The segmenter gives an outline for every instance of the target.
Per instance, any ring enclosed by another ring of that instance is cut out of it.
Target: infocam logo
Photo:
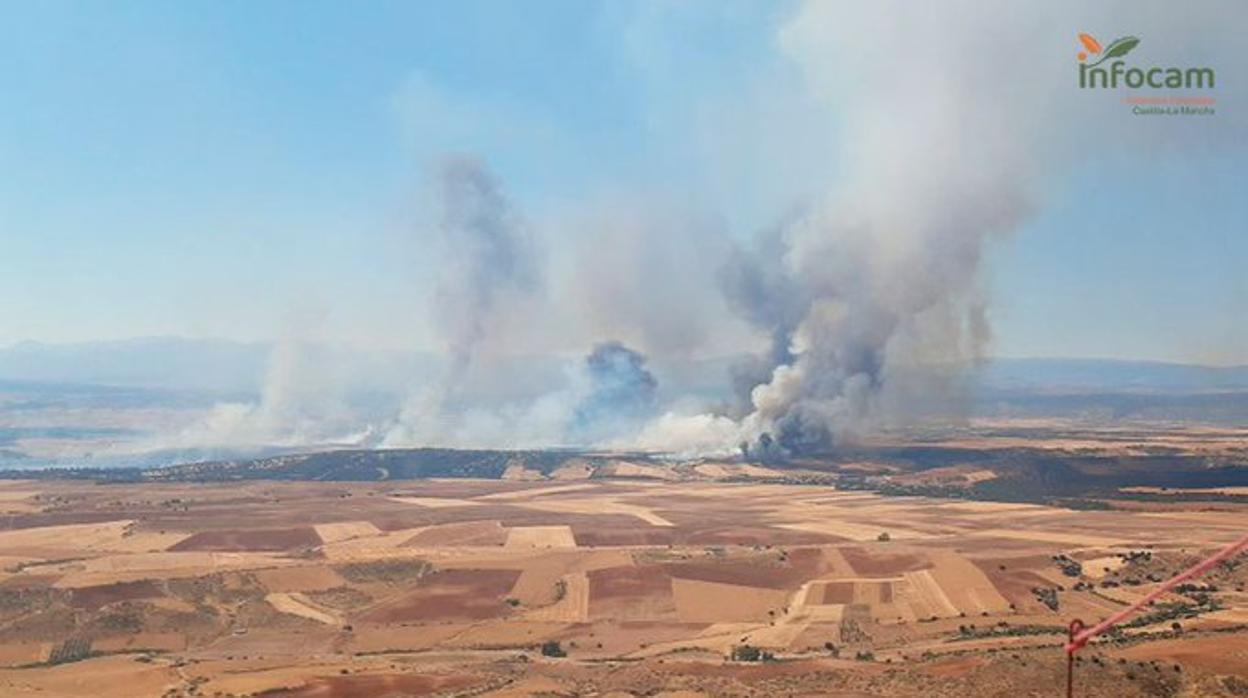
[[[1156,89],[1211,89],[1215,87],[1215,73],[1212,68],[1144,67],[1128,67],[1123,59],[1140,45],[1140,39],[1133,36],[1120,37],[1104,47],[1090,34],[1080,33],[1078,37],[1083,49],[1078,53],[1079,67],[1079,87],[1085,89],[1116,89],[1120,87],[1135,89],[1147,88]]]

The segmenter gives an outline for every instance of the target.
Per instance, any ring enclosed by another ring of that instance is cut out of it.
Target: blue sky
[[[442,152],[468,150],[487,160],[516,204],[534,222],[623,191],[642,198],[650,192],[717,222],[725,236],[743,240],[837,178],[838,107],[802,97],[797,72],[777,47],[776,30],[793,8],[783,4],[542,2],[368,3],[269,2],[3,3],[0,15],[0,295],[4,300],[0,340],[78,341],[156,335],[272,339],[291,315],[308,304],[328,311],[331,337],[392,346],[428,345],[423,299],[437,263],[412,227],[421,217],[423,167]],[[1242,192],[1248,171],[1242,147],[1174,148],[1145,158],[1126,157],[1110,146],[1068,167],[1044,169],[1041,204],[1019,230],[992,245],[985,270],[994,321],[993,353],[1016,356],[1100,356],[1248,363],[1248,206]],[[804,133],[800,148],[786,139]]]

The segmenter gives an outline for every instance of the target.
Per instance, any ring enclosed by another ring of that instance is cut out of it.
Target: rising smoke
[[[151,437],[133,445],[119,445],[115,450],[184,452],[193,457],[206,458],[238,452],[251,452],[271,448],[297,448],[314,444],[326,446],[364,443],[371,438],[371,429],[354,407],[349,404],[347,379],[338,373],[343,363],[313,337],[323,320],[319,313],[299,312],[290,318],[284,334],[269,350],[258,398],[250,401],[237,400],[218,402],[203,416],[179,427],[173,433]]]
[[[438,196],[445,256],[433,310],[450,359],[441,382],[434,390],[420,390],[410,399],[381,443],[386,446],[410,445],[528,447],[593,444],[638,430],[656,407],[657,380],[646,368],[645,356],[615,340],[597,344],[581,365],[567,369],[563,386],[521,403],[471,404],[461,389],[479,363],[491,361],[480,350],[490,342],[505,342],[508,330],[507,315],[516,310],[515,299],[532,294],[545,286],[526,224],[505,198],[495,178],[479,160],[459,157],[445,160],[438,169]]]
[[[651,417],[656,407],[657,381],[646,367],[646,357],[615,340],[598,344],[585,359],[584,368],[589,390],[574,411],[569,431],[572,442],[594,444],[639,429],[646,419]]]
[[[490,338],[506,310],[508,296],[532,293],[537,285],[537,265],[526,226],[504,197],[497,181],[480,160],[465,156],[446,158],[438,168],[437,183],[441,214],[440,230],[447,250],[434,312],[445,337],[451,361],[448,388],[453,388],[470,365],[481,345]]]
[[[890,61],[886,47],[927,28],[902,7],[844,13],[812,2],[781,33],[782,46],[801,68],[809,87],[846,108],[840,128],[844,177],[835,190],[764,238],[753,252],[739,252],[723,276],[725,289],[739,313],[771,337],[772,349],[746,376],[766,375],[749,390],[749,412],[741,423],[748,454],[759,457],[825,451],[874,427],[887,417],[888,394],[901,370],[917,362],[954,362],[977,356],[985,337],[979,286],[980,265],[988,239],[1015,229],[1029,211],[1033,136],[1014,113],[1020,106],[983,89],[984,62],[961,47],[967,35],[905,42],[906,58]]]
[[[1063,12],[998,3],[876,3],[856,5],[811,2],[800,5],[777,34],[779,49],[807,92],[797,104],[818,103],[838,118],[817,132],[797,135],[790,147],[803,148],[802,139],[834,139],[838,145],[836,184],[721,260],[686,231],[685,217],[668,215],[653,225],[638,205],[603,208],[575,241],[586,249],[565,288],[538,303],[544,314],[568,323],[565,327],[541,325],[542,318],[518,313],[517,299],[538,297],[548,286],[530,229],[482,161],[467,157],[448,158],[437,170],[438,233],[445,249],[432,311],[449,360],[440,381],[413,391],[399,415],[381,430],[384,446],[532,447],[569,445],[637,447],[688,456],[732,454],[743,443],[747,456],[768,459],[830,450],[900,420],[915,403],[957,406],[959,378],[929,367],[964,366],[982,354],[991,334],[982,263],[991,242],[1016,230],[1036,207],[1039,175],[1076,160],[1078,151],[1112,127],[1120,147],[1211,140],[1224,131],[1242,137],[1243,120],[1198,125],[1131,118],[1112,100],[1098,102],[1071,93],[1075,31],[1107,25],[1106,17],[1139,16],[1153,26],[1113,29],[1143,35],[1160,54],[1211,30],[1208,17],[1154,18],[1071,5]],[[731,370],[731,404],[669,410],[643,352],[693,354],[714,326],[728,323],[720,307],[710,304],[702,267],[716,267],[723,304],[762,339],[767,347]],[[526,401],[473,405],[462,388],[491,358],[489,349],[514,341],[514,315],[529,333],[561,331],[575,338],[576,351],[595,345],[588,358],[570,359],[561,383]],[[282,424],[301,423],[276,396],[265,413],[283,415]],[[1119,111],[1091,113],[1097,103]],[[1236,45],[1226,36],[1212,45]],[[1053,104],[1071,102],[1055,115]]]
[[[382,445],[457,445],[452,435],[463,428],[466,408],[455,401],[484,344],[495,339],[514,300],[534,292],[539,286],[538,268],[527,226],[504,197],[496,179],[480,160],[463,155],[445,158],[436,169],[436,191],[440,217],[438,228],[444,251],[439,282],[431,310],[445,343],[449,362],[439,386],[416,391],[383,437]]]
[[[785,267],[783,234],[787,227],[787,223],[760,234],[752,248],[737,247],[731,251],[719,274],[720,288],[731,310],[740,316],[753,328],[767,336],[767,350],[759,355],[748,357],[732,368],[730,376],[733,400],[729,408],[730,417],[741,418],[753,410],[752,393],[755,387],[769,381],[775,368],[792,362],[795,358],[792,349],[793,334],[809,310],[810,298],[805,288],[794,280]]]
[[[1015,231],[1035,209],[1041,173],[1067,170],[1088,149],[1152,154],[1174,142],[1217,142],[1243,128],[1229,121],[1202,127],[1135,118],[1113,100],[1089,100],[1071,85],[1076,63],[1067,50],[1076,27],[1106,27],[1131,14],[1135,33],[1148,33],[1158,55],[1192,55],[1192,46],[1233,46],[1235,42],[1198,13],[1128,12],[1072,4],[1063,8],[972,2],[920,6],[888,1],[850,7],[823,2],[804,2],[779,32],[779,43],[816,99],[838,112],[839,181],[827,194],[732,258],[720,279],[734,311],[771,339],[770,350],[735,373],[738,397],[739,434],[749,455],[763,458],[827,450],[901,417],[916,403],[934,404],[956,413],[965,397],[957,389],[965,383],[950,367],[974,365],[991,335],[983,279],[983,259],[990,241]],[[992,57],[1024,56],[1005,65]]]

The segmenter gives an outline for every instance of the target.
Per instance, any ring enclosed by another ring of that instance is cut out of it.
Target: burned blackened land
[[[814,456],[793,458],[776,446],[766,461],[776,474],[770,476],[784,481],[834,483],[841,489],[865,489],[891,495],[924,495],[1013,502],[1049,503],[1071,508],[1107,508],[1109,500],[1165,498],[1168,502],[1192,500],[1244,501],[1244,494],[1182,492],[1186,489],[1248,487],[1248,455],[1160,454],[1127,455],[1076,453],[1035,448],[981,449],[927,445],[878,447],[848,447]],[[567,465],[586,468],[590,478],[613,472],[608,466],[621,459],[671,471],[673,478],[699,478],[693,463],[673,463],[653,454],[552,449],[523,451],[424,449],[343,450],[241,460],[208,462],[144,469],[64,469],[4,471],[0,477],[31,479],[87,479],[102,482],[145,482],[260,480],[315,481],[385,481],[436,477],[499,478],[513,464],[546,476]],[[926,476],[929,471],[961,468],[991,473],[991,478],[961,481]],[[1122,491],[1126,488],[1156,488],[1157,492]],[[773,446],[764,437],[753,448]],[[863,471],[863,463],[873,465],[875,471]]]

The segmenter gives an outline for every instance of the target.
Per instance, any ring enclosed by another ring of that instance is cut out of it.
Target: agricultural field
[[[709,463],[691,469],[697,478],[650,472],[659,466],[624,463],[586,480],[563,466],[547,476],[366,482],[105,483],[49,480],[0,482],[0,696],[229,696],[584,695],[965,695],[1009,695],[1064,681],[1063,629],[1072,618],[1093,622],[1144,596],[1160,581],[1244,533],[1248,506],[1227,497],[1196,508],[1130,500],[1130,507],[1084,510],[1043,504],[880,494],[871,491],[783,481],[769,468]],[[1240,558],[1160,600],[1151,611],[1082,653],[1077,668],[1085,695],[1238,695],[1248,681],[1248,561]]]

